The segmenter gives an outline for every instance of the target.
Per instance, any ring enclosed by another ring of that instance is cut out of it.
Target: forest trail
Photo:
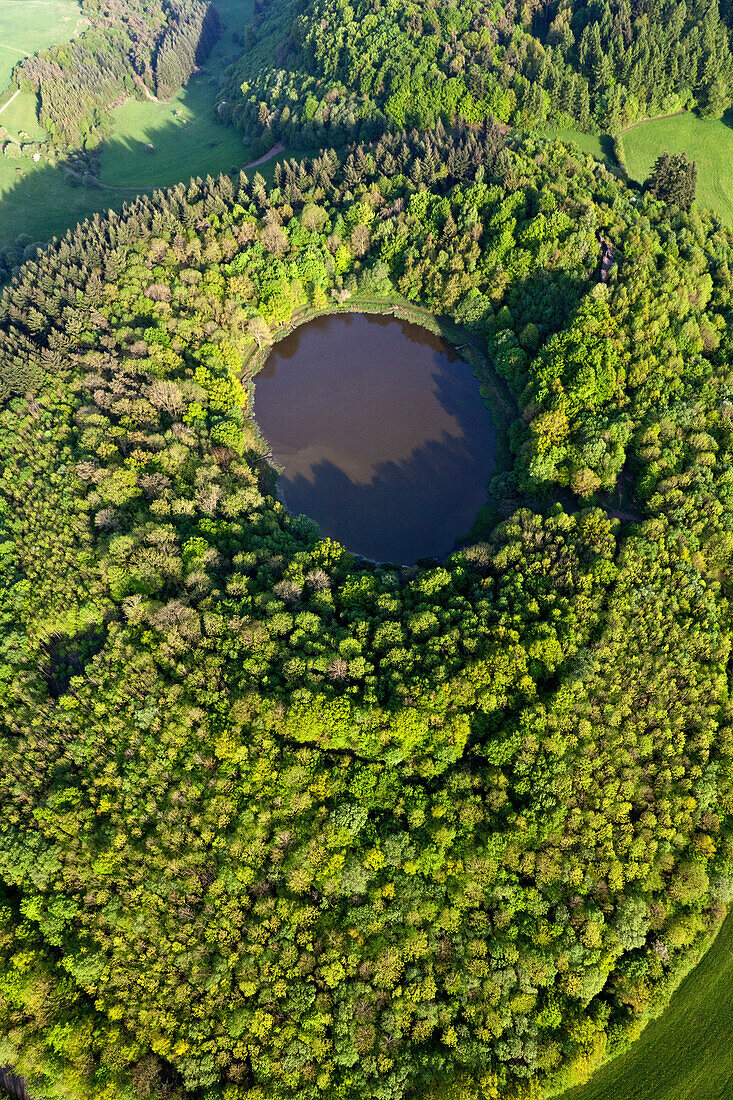
[[[257,159],[243,166],[243,170],[251,169],[265,163],[285,150],[285,145],[279,142],[275,145],[266,153]]]
[[[686,108],[681,110],[660,116],[648,117],[640,120],[619,131],[619,136],[627,133],[639,127],[651,122],[655,122],[689,113]]]
[[[20,88],[11,97],[0,109],[0,115],[10,106],[18,95],[20,95]]]
[[[158,103],[161,102],[158,97],[153,94],[139,75],[140,74],[134,74],[133,81],[136,87],[143,92],[146,98],[152,102]]]

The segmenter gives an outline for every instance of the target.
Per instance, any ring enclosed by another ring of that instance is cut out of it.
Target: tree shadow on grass
[[[733,129],[733,106],[728,108],[723,115],[721,120],[726,127]]]
[[[610,134],[602,134],[599,139],[602,152],[605,160],[610,167],[615,167],[617,162],[616,161],[614,146],[614,141]]]
[[[53,238],[65,235],[66,231],[95,213],[121,209],[126,199],[125,195],[79,186],[62,166],[21,161],[15,163],[20,170],[7,177],[5,190],[0,193],[0,249],[5,250],[5,258],[11,267],[30,258],[36,247],[43,246]],[[13,247],[20,237],[23,247]]]
[[[227,64],[234,60],[241,49],[237,39],[252,17],[251,4],[237,0],[224,0],[220,7],[225,30],[201,70],[168,103],[128,100],[119,110],[127,121],[126,129],[105,139],[100,151],[101,181],[106,187],[79,186],[62,165],[36,164],[27,159],[7,163],[0,156],[0,250],[15,241],[20,234],[34,242],[44,243],[97,212],[120,208],[140,194],[188,181],[191,177],[213,175],[240,169],[254,158],[234,127],[217,122],[214,111],[220,78]],[[274,170],[274,162],[259,169],[268,180]]]
[[[54,237],[63,237],[67,231],[97,213],[106,213],[109,209],[119,211],[138,196],[182,182],[186,184],[193,177],[240,171],[250,160],[249,150],[240,144],[237,156],[222,157],[220,148],[208,163],[203,157],[193,163],[182,153],[179,164],[180,176],[166,175],[160,181],[138,186],[96,186],[84,183],[62,164],[34,163],[27,158],[4,165],[0,157],[0,252],[10,249],[14,254],[10,267],[30,258],[34,249],[28,250],[28,245],[43,246]],[[148,158],[151,166],[156,164],[155,155],[145,152],[145,141],[119,140],[119,155],[129,157],[130,161]],[[299,159],[306,154],[286,150],[283,154],[249,171],[251,177],[257,170],[271,184],[276,163],[293,156]],[[158,127],[149,132],[152,144],[170,136],[168,127]],[[12,249],[19,236],[23,241],[23,247]],[[0,281],[6,278],[0,268]]]
[[[99,154],[101,183],[144,190],[152,187],[169,186],[198,175],[214,175],[240,169],[252,158],[240,134],[233,126],[217,121],[214,110],[217,79],[204,70],[192,78],[174,99],[160,103],[129,101],[116,112],[113,121],[116,131],[104,141]]]

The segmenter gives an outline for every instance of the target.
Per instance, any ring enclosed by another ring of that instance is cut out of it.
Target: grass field
[[[77,0],[0,0],[0,90],[7,88],[10,82],[12,69],[24,55],[32,54],[51,45],[70,40],[84,25]],[[0,119],[5,124],[5,116],[6,112]]]
[[[171,185],[182,179],[197,175],[216,174],[245,163],[246,151],[240,134],[231,127],[217,124],[212,118],[215,85],[211,85],[209,76],[204,73],[194,76],[173,100],[157,103],[130,100],[116,109],[113,114],[114,136],[104,142],[101,152],[101,180],[112,185],[139,188]],[[154,153],[145,148],[148,143],[154,147]]]
[[[697,198],[698,205],[714,210],[725,224],[733,227],[733,109],[721,120],[706,120],[689,112],[638,124],[622,135],[629,177],[641,184],[646,180],[657,157],[663,152],[686,153],[688,158],[695,161],[698,169]],[[549,136],[578,145],[581,150],[610,165],[615,163],[610,135],[590,135],[574,130],[548,127],[544,132]]]
[[[158,102],[130,100],[114,110],[112,118],[113,137],[104,142],[101,153],[101,180],[107,184],[144,189],[154,186],[167,186],[196,175],[217,174],[243,164],[250,158],[239,134],[232,127],[216,124],[213,114],[219,79],[227,64],[238,56],[239,49],[233,41],[233,33],[242,32],[252,17],[253,0],[218,0],[216,5],[224,25],[224,31],[207,61],[204,72],[193,77],[173,100]],[[148,143],[154,146],[154,153],[145,149]]]
[[[12,137],[19,139],[22,132],[35,141],[44,141],[47,137],[37,118],[37,96],[27,91],[16,95],[12,92],[12,102],[8,101],[8,107],[0,116],[0,122]]]
[[[95,211],[120,207],[125,198],[131,198],[134,193],[112,192],[71,187],[68,176],[62,170],[43,163],[35,164],[31,160],[11,161],[0,156],[0,247],[7,245],[20,234],[26,234],[39,243],[47,241],[51,236],[62,236],[66,230]]]
[[[642,182],[646,179],[655,160],[664,151],[687,154],[688,158],[696,162],[698,171],[697,200],[699,205],[715,210],[726,224],[733,226],[733,119],[730,112],[722,121],[702,119],[690,113],[648,122],[633,128],[622,136],[630,178]]]
[[[605,135],[597,135],[587,134],[577,130],[552,127],[547,127],[542,133],[566,143],[572,143],[576,145],[584,152],[605,163],[613,163],[610,138]]]
[[[650,1024],[627,1053],[603,1067],[587,1084],[564,1093],[559,1100],[731,1100],[733,1096],[733,913],[726,920],[713,945],[701,962],[685,979],[662,1016]]]

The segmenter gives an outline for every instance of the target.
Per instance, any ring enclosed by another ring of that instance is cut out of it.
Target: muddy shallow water
[[[278,482],[279,493],[291,512],[307,514],[318,522],[323,535],[336,539],[351,551],[378,560],[410,565],[422,557],[445,555],[467,531],[486,498],[487,484],[495,468],[496,431],[470,367],[448,343],[419,326],[382,316],[340,313],[305,324],[276,345],[255,381],[254,411],[259,427],[272,448],[275,463],[284,470]]]

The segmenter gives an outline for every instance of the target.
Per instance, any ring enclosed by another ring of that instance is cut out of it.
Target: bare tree
[[[265,345],[269,346],[272,342],[272,334],[270,329],[266,322],[259,316],[255,316],[248,321],[247,329],[248,333],[255,339],[260,349]]]

